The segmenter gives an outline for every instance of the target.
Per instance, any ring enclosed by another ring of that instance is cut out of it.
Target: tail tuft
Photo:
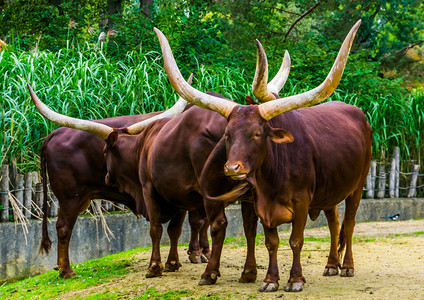
[[[338,245],[339,243],[338,253],[340,261],[342,261],[341,260],[345,246],[346,246],[346,240],[344,230],[344,223],[343,221],[339,235]]]
[[[51,248],[52,242],[48,236],[44,238],[42,238],[42,239],[39,250],[39,255],[45,254],[48,255]]]

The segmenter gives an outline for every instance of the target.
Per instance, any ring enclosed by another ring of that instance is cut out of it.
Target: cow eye
[[[257,138],[261,137],[262,136],[262,132],[258,131],[254,133],[254,137]]]

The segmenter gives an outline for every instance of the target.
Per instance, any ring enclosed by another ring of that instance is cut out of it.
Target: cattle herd
[[[204,93],[191,86],[181,75],[166,37],[156,28],[168,77],[180,99],[170,110],[134,116],[125,116],[93,121],[76,119],[56,113],[44,105],[28,84],[32,100],[42,115],[51,121],[63,126],[50,134],[42,145],[41,156],[41,167],[45,193],[43,209],[44,213],[40,251],[50,251],[51,243],[47,230],[47,173],[50,179],[51,188],[59,200],[60,211],[56,225],[58,238],[57,266],[60,276],[67,278],[74,276],[69,259],[69,241],[79,213],[87,209],[92,199],[105,199],[125,205],[138,216],[142,216],[149,220],[152,243],[152,253],[146,277],[160,276],[163,271],[177,271],[181,265],[178,257],[177,246],[184,219],[188,211],[191,234],[188,254],[192,263],[208,262],[199,285],[213,285],[220,275],[219,265],[227,224],[224,207],[235,201],[241,201],[243,223],[247,244],[247,255],[240,282],[251,283],[256,281],[255,238],[258,218],[262,224],[265,235],[265,245],[269,253],[269,267],[259,291],[270,292],[278,290],[279,275],[277,257],[279,242],[277,227],[284,223],[292,223],[290,243],[293,253],[293,262],[285,291],[298,292],[302,290],[305,282],[300,261],[304,230],[308,215],[314,221],[323,210],[328,221],[331,238],[330,252],[323,276],[339,275],[346,277],[354,276],[352,239],[356,213],[370,164],[372,131],[362,111],[356,107],[335,101],[308,107],[326,100],[339,84],[360,21],[357,21],[345,38],[331,71],[321,85],[304,93],[283,98],[278,95],[289,75],[290,59],[287,51],[278,74],[268,84],[268,62],[262,46],[257,40],[257,64],[252,90],[259,103],[246,95],[247,105],[241,105],[216,93]],[[171,246],[166,264],[162,266],[159,248],[164,224],[169,221],[168,232]],[[343,222],[340,228],[337,204],[344,200],[346,205]],[[212,243],[210,249],[208,239],[209,226]]]

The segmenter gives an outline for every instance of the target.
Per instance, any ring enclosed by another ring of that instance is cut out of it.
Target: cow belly
[[[342,192],[338,191],[339,192],[335,192],[335,188],[334,190],[329,190],[325,193],[319,193],[318,195],[314,195],[314,196],[310,205],[309,209],[310,213],[317,211],[323,210],[324,211],[332,208],[337,205],[344,200],[350,195],[358,188],[353,186],[350,190]]]

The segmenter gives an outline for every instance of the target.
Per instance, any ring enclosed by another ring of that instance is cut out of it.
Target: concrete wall
[[[149,233],[149,223],[142,218],[138,219],[132,214],[118,214],[105,216],[108,225],[115,237],[108,240],[104,232],[100,220],[89,217],[80,217],[75,226],[70,245],[70,259],[73,264],[138,247],[146,247],[151,245]],[[50,270],[56,265],[57,253],[57,244],[55,224],[56,219],[51,219],[49,225],[49,233],[53,243],[52,249],[49,255],[38,256],[38,251],[41,238],[41,222],[31,220],[28,226],[28,232],[26,236],[21,225],[13,223],[0,223],[0,281],[29,276]],[[373,200],[362,200],[356,218],[357,222],[381,221],[383,217],[399,213],[401,220],[424,218],[424,199],[391,199]],[[225,210],[229,224],[226,233],[227,237],[239,236],[243,234],[242,220],[239,205],[232,205]],[[187,219],[184,224],[180,243],[188,243],[190,238],[190,231]],[[323,212],[314,223],[308,220],[307,227],[319,227],[327,225]],[[169,240],[164,229],[162,244],[168,244]],[[291,224],[284,224],[279,227],[280,230],[289,229]],[[340,216],[343,216],[344,202],[339,205]],[[262,226],[258,224],[258,232],[263,233]]]

